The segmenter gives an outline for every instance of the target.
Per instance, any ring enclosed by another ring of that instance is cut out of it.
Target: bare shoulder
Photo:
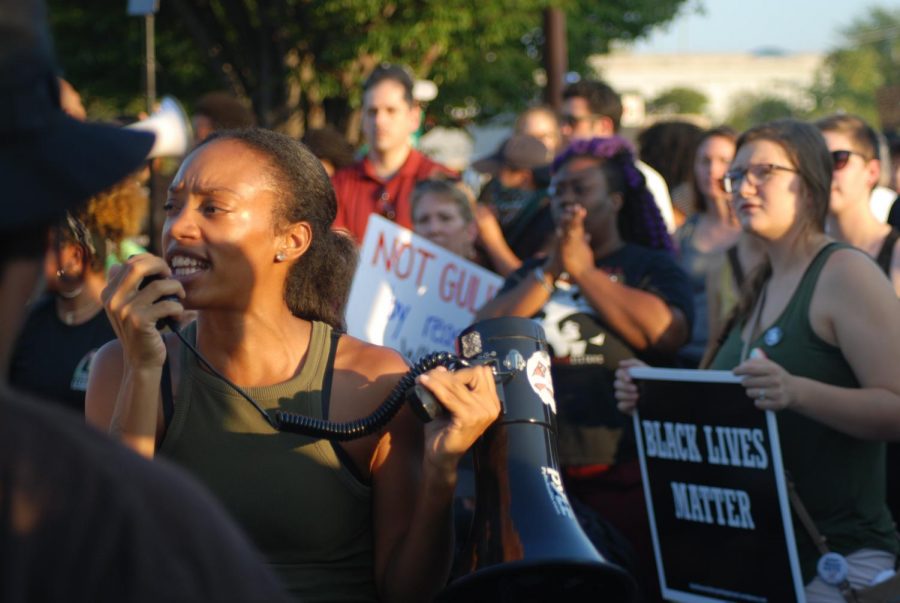
[[[846,287],[867,286],[877,286],[885,284],[886,280],[884,274],[872,258],[862,251],[855,248],[842,248],[833,252],[827,260],[820,276],[818,287],[826,289],[831,293],[837,293],[846,296],[852,296],[857,292]]]
[[[122,345],[118,339],[113,339],[99,348],[92,359],[91,370],[91,375],[104,378],[116,375],[120,376],[124,370],[124,358]]]
[[[349,335],[344,334],[340,337],[335,358],[335,370],[353,370],[371,376],[380,375],[388,373],[404,374],[408,369],[408,365],[402,356],[396,351],[389,348],[368,343]]]
[[[334,368],[334,389],[339,399],[354,401],[349,406],[359,409],[372,410],[388,395],[408,369],[408,365],[399,353],[391,349],[367,343],[346,334],[340,337],[335,357]]]
[[[829,316],[842,320],[855,315],[875,317],[887,312],[893,313],[897,296],[890,282],[881,269],[870,256],[855,248],[843,248],[835,251],[827,260],[815,289],[815,295],[813,303],[813,315],[819,309]]]

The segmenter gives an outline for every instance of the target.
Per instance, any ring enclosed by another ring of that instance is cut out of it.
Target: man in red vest
[[[456,176],[450,169],[433,161],[412,148],[411,135],[420,127],[421,111],[413,96],[413,80],[401,66],[383,65],[375,69],[364,85],[362,128],[368,147],[367,155],[360,161],[336,172],[332,179],[338,202],[338,213],[334,226],[348,229],[358,243],[362,241],[370,214],[376,213],[405,227],[412,228],[409,194],[418,181],[438,176]]]

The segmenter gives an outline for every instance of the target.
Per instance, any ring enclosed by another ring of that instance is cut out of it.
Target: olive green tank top
[[[370,488],[359,481],[338,457],[331,442],[273,430],[250,404],[217,378],[201,368],[186,347],[182,353],[182,374],[175,400],[175,411],[159,452],[189,470],[217,496],[269,560],[289,591],[304,601],[376,601]],[[282,409],[322,419],[327,413],[328,391],[336,342],[329,325],[314,321],[308,353],[297,377],[274,386],[247,388],[247,392],[267,411]],[[188,340],[196,340],[196,326],[186,328]]]
[[[793,478],[799,495],[820,532],[827,537],[829,549],[845,555],[861,548],[873,548],[898,553],[898,542],[893,529],[893,522],[885,502],[885,443],[857,439],[790,410],[777,413],[777,419],[784,466]],[[857,388],[859,384],[850,366],[839,348],[827,343],[815,334],[809,320],[810,304],[819,275],[829,256],[835,251],[849,245],[833,243],[823,248],[808,266],[789,303],[779,318],[750,343],[748,349],[758,348],[789,373],[840,387]],[[794,515],[794,529],[804,582],[809,582],[815,575],[819,555],[808,533]],[[733,327],[709,368],[730,370],[741,363],[742,325]]]

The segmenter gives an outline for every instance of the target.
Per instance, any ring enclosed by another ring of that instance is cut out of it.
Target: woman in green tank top
[[[725,180],[743,230],[759,240],[766,256],[751,281],[708,368],[734,370],[758,408],[779,411],[779,431],[785,468],[791,473],[800,497],[831,550],[847,557],[851,587],[867,587],[878,573],[894,568],[898,544],[885,502],[884,465],[884,440],[900,439],[900,374],[894,367],[900,352],[900,308],[891,286],[872,260],[855,248],[832,242],[824,233],[833,165],[826,143],[814,125],[786,119],[751,128],[738,139],[737,153]],[[810,536],[795,517],[795,532],[808,601],[844,601],[840,592],[816,575],[818,554]],[[631,411],[637,402],[637,391],[625,367],[617,373],[616,394],[621,411]]]
[[[114,273],[102,297],[119,339],[98,351],[87,396],[87,419],[147,457],[160,453],[194,472],[219,497],[267,557],[291,591],[306,601],[430,600],[447,580],[452,550],[452,503],[458,460],[500,413],[490,368],[480,367],[450,373],[438,368],[418,378],[446,407],[449,416],[422,426],[405,407],[382,432],[352,442],[333,444],[275,430],[258,412],[180,350],[173,333],[162,337],[155,325],[161,317],[179,317],[186,308],[198,311],[198,319],[185,331],[212,366],[252,395],[265,410],[285,409],[342,422],[368,416],[384,399],[408,368],[399,353],[340,334],[343,307],[356,259],[352,240],[330,229],[336,214],[335,194],[318,160],[306,148],[286,136],[263,130],[224,131],[200,144],[186,159],[171,185],[163,234],[164,259],[146,254],[135,256]],[[170,366],[174,411],[169,422],[163,417],[163,365]],[[164,276],[141,289],[139,285],[148,274]],[[175,294],[181,302],[161,298]]]

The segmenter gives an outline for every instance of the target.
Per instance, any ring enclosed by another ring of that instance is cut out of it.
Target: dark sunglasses
[[[584,121],[591,120],[595,119],[596,116],[592,114],[581,116],[576,116],[569,114],[563,114],[559,116],[559,120],[561,125],[565,125],[571,127],[575,127],[580,123]]]
[[[833,168],[835,171],[843,169],[849,161],[851,155],[856,155],[860,157],[865,161],[869,160],[864,154],[849,150],[836,150],[830,152],[833,162]]]

